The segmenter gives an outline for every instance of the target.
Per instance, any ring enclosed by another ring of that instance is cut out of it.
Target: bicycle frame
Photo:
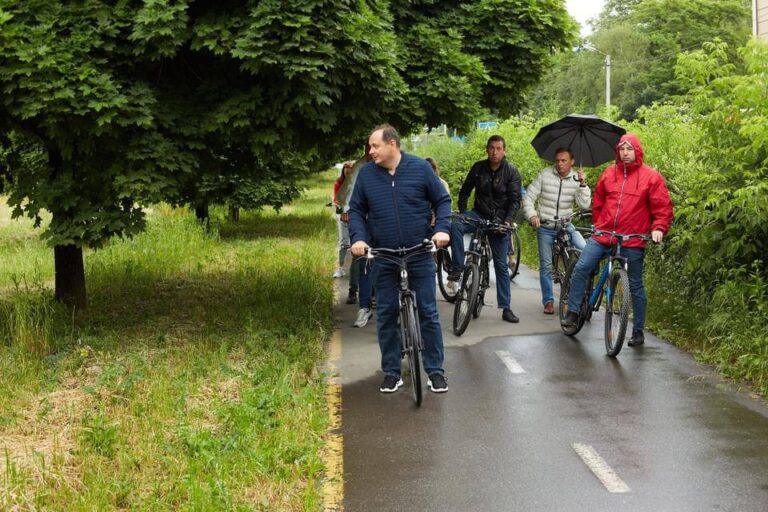
[[[634,238],[649,239],[648,235],[640,234],[621,235],[614,232],[600,231],[595,230],[592,235],[608,235],[616,239],[616,244],[604,265],[597,283],[593,289],[588,301],[588,306],[597,311],[600,305],[600,300],[604,291],[606,303],[610,303],[612,296],[612,290],[608,279],[615,264],[619,262],[624,270],[628,270],[628,261],[626,257],[621,254],[622,241],[628,240]]]

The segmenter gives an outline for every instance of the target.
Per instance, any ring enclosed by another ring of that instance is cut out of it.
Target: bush
[[[679,57],[679,78],[690,83],[691,92],[675,104],[657,105],[641,109],[638,121],[621,124],[641,138],[647,163],[665,175],[675,207],[675,222],[663,245],[649,247],[646,259],[646,282],[649,296],[648,311],[649,325],[662,335],[687,348],[703,361],[715,365],[727,377],[751,380],[763,395],[768,394],[768,307],[768,185],[768,104],[765,100],[768,69],[768,44],[756,41],[739,50],[741,62],[729,62],[727,48],[721,43],[704,44],[704,49]],[[451,184],[454,198],[472,163],[485,157],[484,150],[490,131],[476,130],[467,135],[465,144],[448,141],[416,147],[416,154],[431,155],[442,165],[444,178]],[[549,122],[524,118],[507,120],[491,131],[506,137],[508,158],[520,169],[525,185],[548,163],[541,161],[529,144],[540,126]],[[534,231],[522,226],[523,260],[531,266],[537,263]],[[600,171],[588,171],[588,179],[593,185]]]

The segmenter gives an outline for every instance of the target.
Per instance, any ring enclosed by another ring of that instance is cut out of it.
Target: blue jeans
[[[444,348],[436,301],[436,283],[435,279],[436,265],[430,254],[408,260],[409,283],[416,296],[421,334],[424,348],[422,358],[425,372],[429,375],[435,373],[443,374]],[[398,322],[399,310],[398,292],[399,274],[399,267],[392,263],[377,259],[375,263],[376,270],[374,275],[377,298],[377,331],[381,354],[381,367],[385,374],[399,376],[401,371],[401,342]]]
[[[570,286],[568,306],[569,311],[577,311],[581,308],[580,302],[586,288],[587,280],[591,272],[597,269],[600,261],[611,253],[611,247],[603,245],[590,239],[583,250],[572,275]],[[633,329],[642,330],[644,326],[646,305],[647,300],[643,280],[644,248],[630,248],[622,247],[622,254],[628,258],[628,273],[634,318],[633,323]]]
[[[510,284],[508,264],[508,253],[510,245],[510,237],[507,233],[502,235],[490,233],[488,237],[492,253],[496,279],[497,303],[499,308],[506,309],[510,307]],[[474,233],[474,226],[455,220],[451,226],[450,241],[454,271],[463,270],[465,254],[463,234],[470,232]],[[474,211],[467,211],[465,217],[480,219],[480,215]]]
[[[540,285],[542,293],[542,304],[546,304],[554,301],[552,275],[552,268],[553,264],[552,260],[554,241],[556,237],[556,231],[542,226],[537,229],[537,234],[539,258],[539,269]],[[569,234],[571,243],[576,249],[583,250],[585,246],[585,242],[583,237],[569,222],[565,228]]]

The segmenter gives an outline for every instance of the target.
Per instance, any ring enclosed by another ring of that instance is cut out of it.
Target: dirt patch
[[[15,424],[0,431],[0,475],[20,475],[25,481],[42,482],[54,481],[59,485],[72,487],[79,485],[80,471],[73,454],[76,446],[76,426],[83,411],[92,406],[92,398],[79,387],[62,389],[30,398],[21,418]],[[11,486],[12,482],[5,478],[0,480],[2,487]]]

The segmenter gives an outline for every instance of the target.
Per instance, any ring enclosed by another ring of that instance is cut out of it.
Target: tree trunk
[[[86,308],[86,293],[84,267],[82,248],[72,245],[58,245],[54,247],[55,271],[55,296],[56,300],[61,301],[71,308],[81,310]]]
[[[239,222],[240,218],[240,211],[238,207],[236,206],[230,206],[229,209],[230,220],[233,222]]]
[[[207,203],[203,203],[195,206],[195,215],[198,221],[202,223],[208,220],[209,216],[209,209]]]

